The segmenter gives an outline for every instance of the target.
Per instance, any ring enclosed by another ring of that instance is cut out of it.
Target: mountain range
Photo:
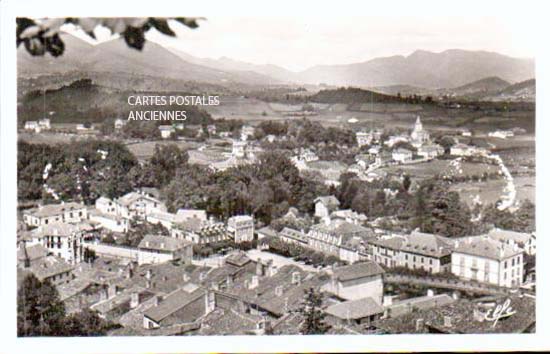
[[[318,65],[297,73],[278,66],[269,64],[263,65],[253,64],[224,57],[217,59],[199,58],[172,48],[167,48],[151,41],[147,42],[141,52],[127,47],[123,40],[117,39],[92,45],[66,33],[62,37],[66,48],[65,53],[59,58],[30,56],[22,46],[18,49],[18,75],[23,78],[71,72],[94,72],[158,77],[225,85],[241,84],[250,85],[311,84],[322,84],[342,86],[375,87],[385,86],[408,87],[431,90],[455,88],[470,84],[479,80],[495,77],[503,81],[495,85],[506,82],[515,83],[535,78],[534,60],[514,58],[491,52],[452,49],[437,53],[419,50],[407,56],[396,56],[377,58],[359,63],[336,65]]]

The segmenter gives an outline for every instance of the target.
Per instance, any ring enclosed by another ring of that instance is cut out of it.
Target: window
[[[433,259],[430,258],[429,260],[429,264],[432,265],[433,263]]]
[[[504,269],[507,269],[508,265],[507,261],[505,261],[504,264]]]
[[[80,211],[79,214],[80,218],[82,215],[82,211]]]
[[[408,260],[408,254],[405,254],[405,260]]]
[[[516,266],[515,265],[515,258],[513,258],[512,261],[512,267]]]
[[[47,219],[45,219],[44,222],[46,224],[48,224],[49,220]]]
[[[73,218],[73,212],[70,212],[70,218]]]

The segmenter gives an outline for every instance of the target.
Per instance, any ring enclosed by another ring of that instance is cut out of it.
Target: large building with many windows
[[[504,287],[515,287],[520,286],[523,282],[523,249],[516,245],[506,244],[495,240],[488,236],[484,235],[483,236],[469,237],[456,242],[455,248],[452,255],[452,273],[464,279],[472,280]]]

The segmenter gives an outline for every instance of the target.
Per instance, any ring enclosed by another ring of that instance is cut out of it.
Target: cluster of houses
[[[46,118],[42,118],[44,119],[40,119],[37,121],[27,121],[25,122],[24,129],[28,131],[32,131],[36,133],[40,133],[42,131],[51,129],[50,119]]]
[[[192,249],[193,244],[206,244],[228,240],[232,240],[237,243],[248,242],[254,240],[254,217],[247,215],[237,215],[227,219],[227,224],[208,218],[204,210],[180,209],[175,213],[169,213],[164,203],[155,196],[155,189],[145,189],[134,191],[115,199],[101,197],[96,200],[95,207],[90,208],[80,203],[73,202],[40,206],[22,211],[23,221],[27,230],[20,232],[18,247],[23,256],[32,249],[40,249],[46,254],[48,259],[66,267],[49,267],[53,280],[59,277],[58,271],[71,268],[86,260],[86,252],[92,251],[97,255],[124,259],[142,264],[159,263],[179,259],[190,263],[193,256]],[[136,247],[131,247],[102,243],[98,236],[101,230],[107,230],[115,234],[124,234],[128,232],[132,221],[139,223],[146,222],[161,225],[167,230],[168,235],[146,235]],[[40,271],[44,274],[45,267],[40,267]]]
[[[315,216],[320,222],[310,227],[308,232],[287,227],[277,233],[273,230],[262,229],[258,230],[259,237],[276,234],[283,242],[292,243],[330,255],[351,264],[362,261],[371,260],[387,268],[406,268],[412,270],[421,270],[430,274],[451,273],[463,279],[505,287],[518,287],[523,284],[525,275],[523,255],[536,255],[536,234],[523,233],[506,230],[494,229],[483,235],[452,239],[433,234],[423,233],[416,230],[408,234],[389,233],[366,226],[366,217],[351,210],[339,210],[339,201],[333,196],[326,196],[315,199]]]

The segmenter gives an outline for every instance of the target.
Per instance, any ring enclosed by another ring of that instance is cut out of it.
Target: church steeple
[[[422,123],[420,119],[420,116],[417,116],[417,118],[415,124],[414,130],[417,131],[422,131],[423,129]]]

